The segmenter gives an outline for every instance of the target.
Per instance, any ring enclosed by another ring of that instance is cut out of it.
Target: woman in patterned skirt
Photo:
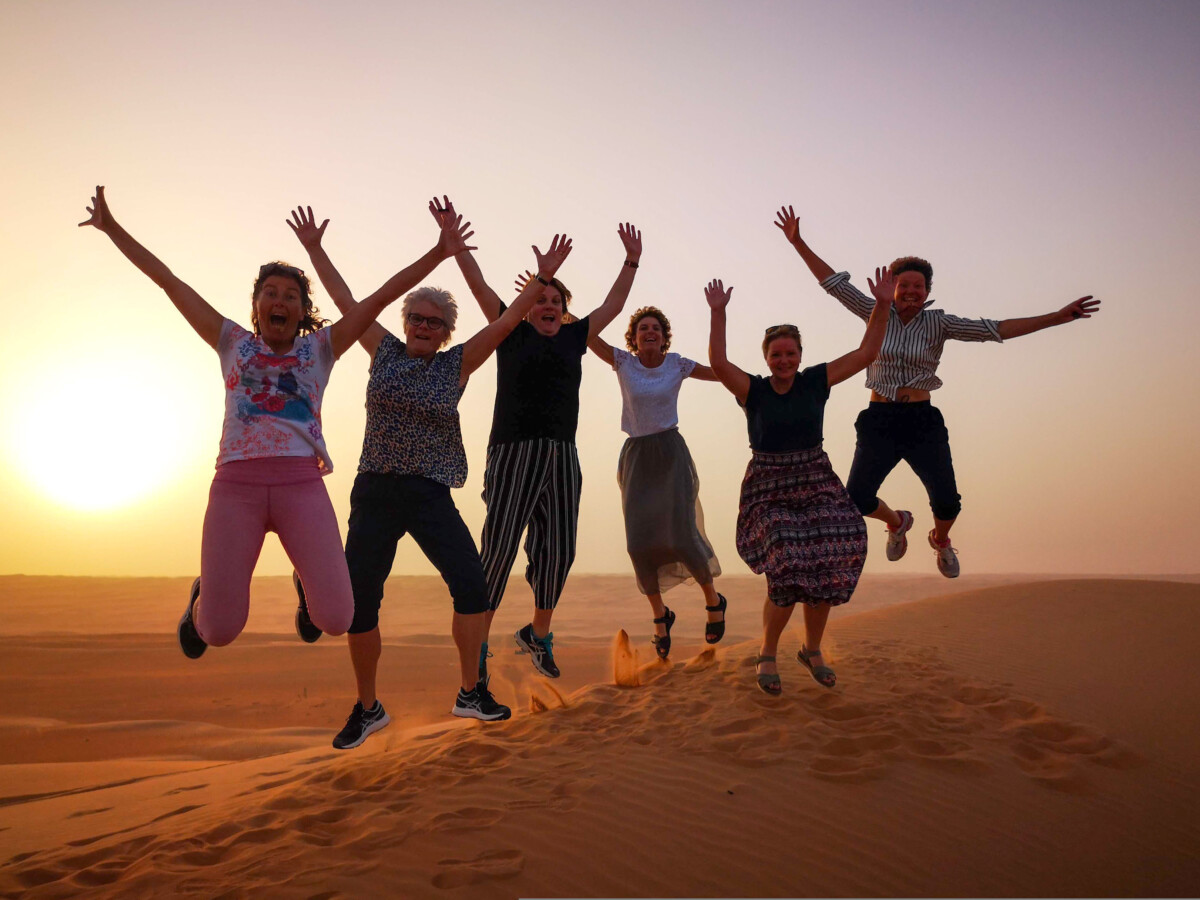
[[[354,592],[354,618],[348,630],[348,643],[359,695],[343,730],[334,738],[333,747],[349,750],[390,721],[376,695],[376,677],[381,648],[379,609],[399,539],[410,533],[448,586],[453,603],[452,633],[458,650],[461,685],[451,714],[489,721],[509,719],[510,709],[496,702],[477,667],[486,630],[487,586],[478,550],[449,493],[464,484],[468,469],[457,408],[468,379],[522,320],[543,291],[536,280],[506,311],[466,341],[444,351],[456,325],[457,305],[448,292],[428,287],[409,292],[403,303],[403,341],[376,323],[359,341],[371,356],[371,375],[367,389],[367,424],[359,470],[352,492],[346,556]],[[293,225],[320,278],[340,310],[353,309],[356,301],[320,244],[326,222],[317,227],[310,209],[295,212]],[[444,256],[468,251],[469,224],[461,224],[461,216],[439,217],[443,238],[430,256],[396,275],[375,293],[390,296],[413,286]],[[546,255],[534,248],[540,278],[551,279],[571,250],[570,239],[556,235]]]
[[[860,347],[835,360],[798,371],[802,350],[799,330],[792,324],[767,328],[762,347],[771,376],[751,376],[729,361],[726,354],[726,310],[732,289],[726,290],[720,280],[711,281],[704,292],[711,310],[710,363],[717,376],[745,410],[753,455],[742,484],[736,535],[738,553],[757,574],[766,574],[768,594],[763,613],[764,635],[756,665],[758,686],[768,694],[779,695],[782,685],[775,662],[778,642],[797,602],[804,605],[805,639],[797,657],[822,687],[833,688],[837,678],[821,656],[821,641],[831,607],[848,601],[857,584],[867,549],[865,524],[822,449],[823,410],[831,387],[862,371],[879,353],[894,290],[888,272],[877,269],[871,288],[877,299]]]
[[[590,349],[616,371],[622,394],[622,428],[629,436],[620,453],[618,471],[628,550],[634,568],[638,589],[645,594],[652,608],[656,630],[653,642],[659,659],[667,659],[671,645],[670,631],[677,616],[662,601],[662,592],[693,578],[703,591],[708,617],[704,640],[713,645],[724,637],[727,600],[715,590],[714,579],[722,571],[704,531],[698,477],[690,452],[678,429],[677,399],[684,379],[717,380],[712,369],[669,351],[671,340],[670,322],[659,308],[647,305],[633,313],[625,336],[627,351],[610,345],[597,335],[587,342]]]

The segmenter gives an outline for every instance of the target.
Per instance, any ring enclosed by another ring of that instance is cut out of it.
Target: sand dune
[[[773,699],[755,689],[751,663],[760,583],[731,584],[728,593],[740,627],[715,650],[702,649],[699,611],[691,610],[670,664],[653,663],[639,597],[629,604],[629,622],[593,609],[613,584],[574,579],[561,617],[560,681],[543,680],[505,646],[493,660],[494,690],[517,708],[512,722],[487,726],[448,717],[455,667],[448,645],[404,637],[398,624],[385,650],[382,693],[396,722],[353,752],[334,752],[327,743],[348,708],[345,649],[329,640],[309,648],[283,636],[249,635],[192,665],[160,634],[90,634],[33,629],[0,637],[0,895],[33,897],[198,895],[320,897],[1063,895],[1195,895],[1200,888],[1200,767],[1194,751],[1200,702],[1200,585],[1118,579],[1005,583],[834,618],[827,646],[840,686],[826,692],[788,659],[800,642],[792,633],[780,651],[785,694]],[[432,635],[438,608],[404,613]],[[579,634],[566,629],[572,600]]]

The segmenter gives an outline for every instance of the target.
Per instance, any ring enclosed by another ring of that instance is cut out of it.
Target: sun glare
[[[184,419],[192,405],[181,401],[164,406],[157,392],[148,391],[144,374],[134,374],[130,361],[89,359],[85,365],[69,370],[60,369],[22,396],[23,403],[12,412],[10,440],[18,466],[26,482],[53,501],[76,510],[99,511],[128,506],[167,484],[184,466],[195,463],[196,448],[188,446],[194,425]]]

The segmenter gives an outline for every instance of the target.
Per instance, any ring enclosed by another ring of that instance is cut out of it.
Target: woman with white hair
[[[486,628],[487,586],[477,547],[449,492],[465,484],[467,464],[457,407],[470,375],[488,358],[530,310],[542,291],[542,284],[536,281],[500,316],[465,342],[445,350],[455,326],[458,308],[449,292],[425,286],[409,293],[403,301],[403,341],[376,323],[359,341],[371,356],[371,373],[367,389],[367,421],[359,472],[352,490],[346,554],[354,595],[355,615],[348,631],[348,643],[359,695],[346,724],[332,743],[337,749],[353,748],[390,721],[375,693],[381,640],[378,623],[380,605],[399,539],[410,532],[449,588],[454,608],[452,632],[459,654],[461,685],[451,713],[487,721],[510,718],[510,709],[496,702],[477,669]],[[321,281],[340,310],[352,309],[357,303],[320,244],[328,219],[317,227],[310,207],[293,212],[293,228],[311,259]],[[549,281],[571,250],[571,240],[556,234],[547,254],[534,247],[539,277]],[[456,220],[458,243],[451,253],[467,250],[468,226]],[[402,272],[375,293],[394,291]]]

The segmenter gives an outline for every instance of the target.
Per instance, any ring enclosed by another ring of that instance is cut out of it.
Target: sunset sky
[[[1193,349],[1200,323],[1192,279],[1200,246],[1200,5],[1193,2],[720,2],[466,3],[7,2],[0,7],[1,292],[8,331],[0,361],[0,450],[8,464],[0,521],[0,574],[185,575],[199,571],[200,531],[222,422],[222,378],[217,359],[166,299],[99,231],[77,228],[96,184],[105,184],[114,217],[223,314],[248,325],[250,285],[260,263],[279,258],[310,267],[284,218],[300,202],[331,220],[324,243],[353,290],[362,297],[436,241],[427,199],[446,193],[475,225],[479,265],[502,297],[556,231],[570,232],[576,248],[561,273],[581,314],[600,304],[624,259],[616,225],[628,219],[643,230],[644,256],[626,311],[655,303],[673,319],[675,351],[706,362],[708,319],[702,285],[716,276],[733,285],[729,356],[748,371],[766,373],[758,345],[765,326],[786,320],[802,328],[807,366],[857,347],[863,325],[824,294],[771,222],[781,203],[794,204],[811,247],[864,288],[868,272],[902,254],[925,255],[935,266],[934,305],[961,315],[1003,318],[1044,314],[1088,293],[1104,301],[1098,317],[997,345],[949,344],[934,399],[949,425],[964,511],[953,533],[964,572],[1176,573],[1196,571],[1200,389]],[[623,438],[616,376],[593,356],[585,360],[579,447],[584,478],[577,572],[629,572],[614,469]],[[749,453],[743,413],[721,385],[691,381],[682,390],[679,425],[699,469],[708,532],[726,573],[746,574],[733,545],[738,488]],[[344,531],[363,430],[367,355],[357,346],[340,359],[324,398],[324,427],[336,470],[326,481]],[[490,362],[473,377],[461,406],[471,477],[455,498],[477,540],[484,516],[480,494],[496,373]],[[872,521],[869,572],[934,572],[928,503],[916,477],[899,467],[880,492],[892,506],[916,511],[918,540],[901,564],[883,560],[882,525]],[[854,451],[853,419],[869,397],[859,376],[834,389],[825,414],[825,446],[844,480]],[[485,322],[452,261],[428,279],[459,297],[458,342]],[[433,572],[411,541],[398,553],[395,574]],[[277,541],[269,537],[258,574],[291,571]],[[604,336],[620,344],[628,317],[619,317]],[[398,304],[381,321],[399,332]]]

